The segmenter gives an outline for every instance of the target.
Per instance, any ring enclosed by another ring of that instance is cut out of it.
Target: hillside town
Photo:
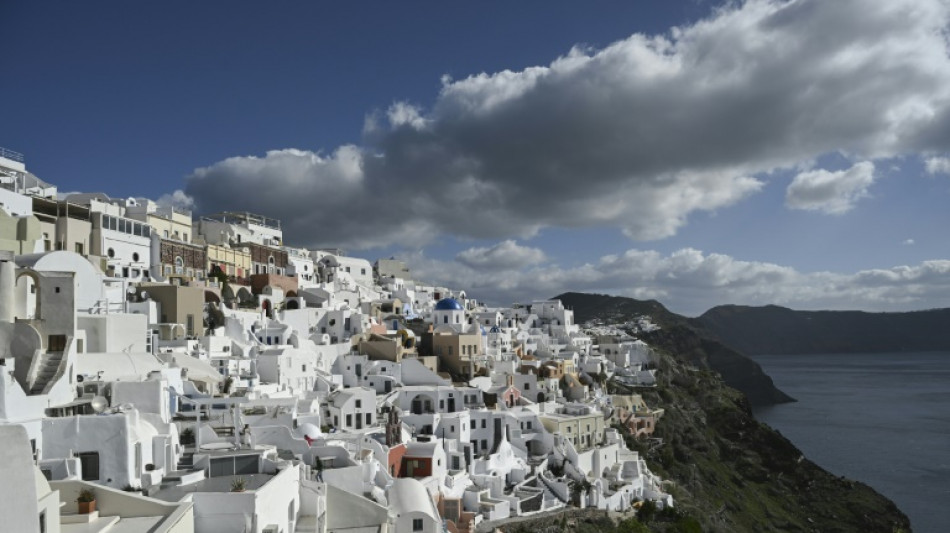
[[[280,221],[245,211],[195,215],[190,210],[140,197],[112,198],[103,193],[65,193],[28,171],[23,155],[0,148],[0,514],[2,531],[53,533],[94,532],[302,533],[317,532],[474,533],[500,527],[514,519],[555,513],[570,507],[629,512],[649,501],[661,508],[675,505],[667,482],[652,473],[629,439],[648,442],[664,411],[646,404],[635,391],[657,385],[656,355],[634,332],[657,328],[644,318],[634,324],[581,326],[559,300],[543,300],[490,308],[461,288],[435,286],[414,278],[406,263],[390,257],[373,262],[334,250],[298,248],[285,243]]]

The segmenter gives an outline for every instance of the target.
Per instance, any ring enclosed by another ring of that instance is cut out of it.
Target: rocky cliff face
[[[744,395],[726,385],[715,372],[700,370],[674,353],[665,354],[659,386],[654,390],[639,391],[649,405],[665,409],[665,414],[658,424],[655,436],[662,439],[662,445],[651,449],[642,446],[652,470],[677,483],[673,491],[682,512],[699,520],[705,531],[868,531],[881,532],[910,531],[909,520],[893,503],[866,485],[832,475],[810,461],[790,442],[773,429],[755,420]]]
[[[739,306],[719,306],[708,311],[698,318],[688,321],[692,326],[743,353],[751,355],[774,354],[857,353],[887,352],[950,351],[950,336],[946,333],[950,325],[950,309],[941,309],[901,313],[870,313],[854,311],[798,311],[776,306],[753,307]]]

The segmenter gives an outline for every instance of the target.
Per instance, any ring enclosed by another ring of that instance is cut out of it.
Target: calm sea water
[[[950,530],[950,353],[925,353],[797,355],[758,356],[754,358],[773,379],[778,387],[800,401],[760,409],[755,412],[756,417],[779,431],[801,449],[808,458],[833,473],[864,482],[894,501],[910,517],[913,530],[920,533],[944,532]]]

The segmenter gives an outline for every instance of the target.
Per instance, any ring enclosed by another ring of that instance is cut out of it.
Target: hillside
[[[678,352],[660,348],[658,384],[656,388],[636,390],[651,407],[662,408],[666,412],[658,423],[653,444],[626,437],[629,446],[644,454],[651,470],[674,483],[670,490],[676,500],[676,511],[665,515],[641,515],[639,519],[587,511],[528,520],[502,528],[508,533],[572,531],[585,533],[684,532],[748,532],[771,531],[804,532],[844,532],[859,531],[889,533],[910,531],[909,520],[893,503],[866,485],[833,475],[808,460],[795,446],[776,431],[753,419],[747,397],[725,384],[715,372],[698,369]],[[686,330],[671,329],[665,335],[675,337]]]
[[[657,331],[641,334],[644,341],[659,348],[664,349],[696,367],[715,370],[720,373],[726,384],[745,393],[752,405],[762,405],[795,401],[775,387],[771,379],[757,363],[723,343],[693,327],[688,319],[671,312],[655,300],[643,301],[630,298],[570,292],[556,296],[568,307],[573,309],[576,323],[582,323],[592,320],[601,320],[607,323],[621,323],[646,314],[661,328]]]
[[[700,331],[745,354],[754,355],[777,354],[852,353],[950,351],[950,309],[943,309],[898,313],[872,313],[853,311],[798,311],[776,306],[753,307],[729,305],[716,307],[688,322]]]

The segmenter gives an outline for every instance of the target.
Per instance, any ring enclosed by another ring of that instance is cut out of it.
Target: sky
[[[950,306],[950,56],[947,42],[950,5],[944,0],[541,2],[150,2],[49,2],[41,0],[0,2],[2,66],[0,146],[25,154],[27,169],[64,191],[103,192],[113,197],[144,196],[204,213],[244,209],[282,219],[286,243],[310,248],[337,247],[367,259],[397,257],[406,260],[417,279],[464,289],[489,304],[501,305],[581,291],[657,299],[676,312],[695,316],[718,304],[779,305],[800,309],[914,310]]]

